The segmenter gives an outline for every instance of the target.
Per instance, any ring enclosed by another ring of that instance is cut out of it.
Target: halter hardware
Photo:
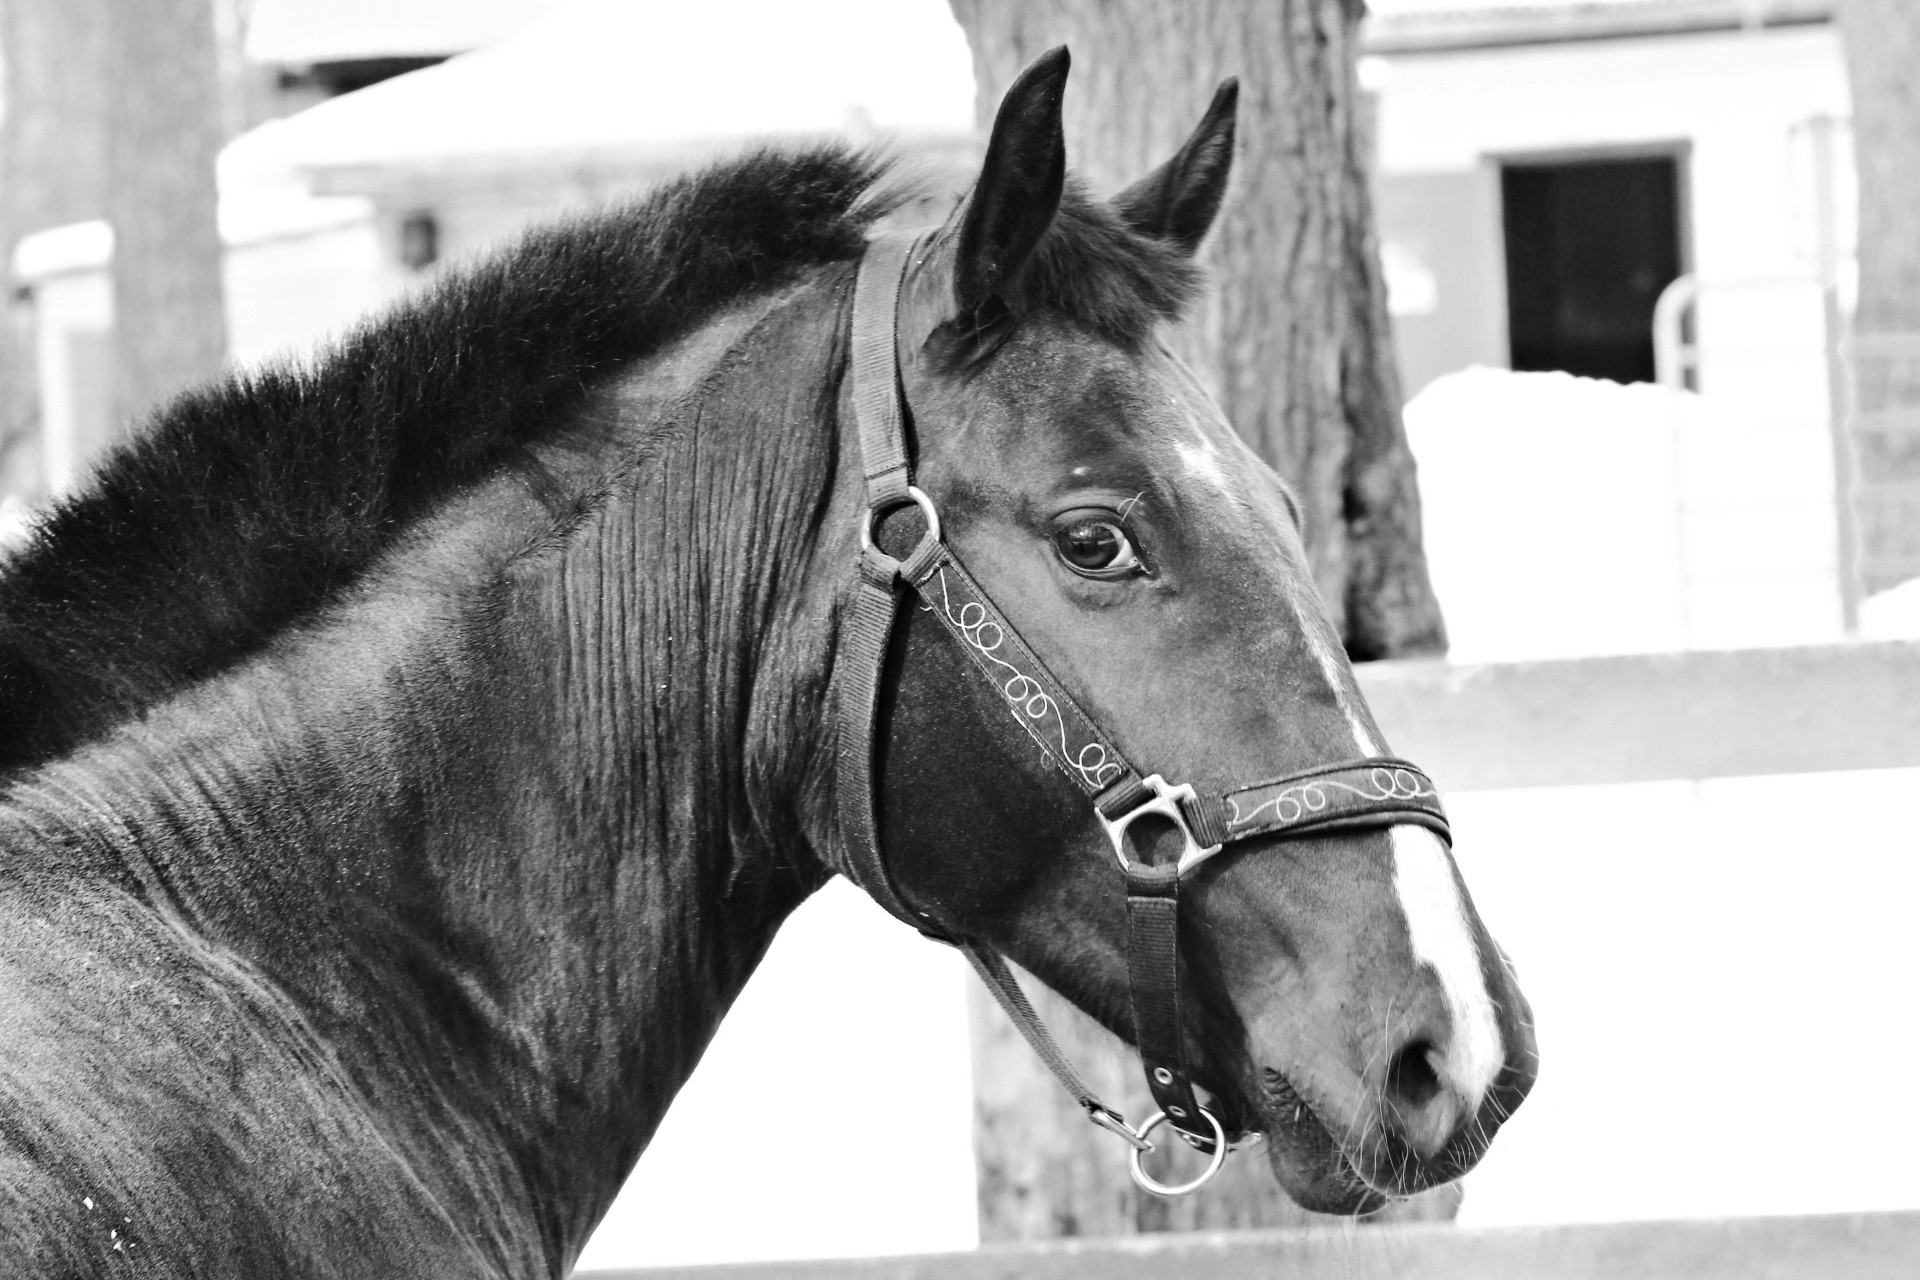
[[[850,362],[854,419],[867,491],[867,510],[860,524],[859,569],[841,622],[842,651],[835,664],[836,790],[844,863],[835,865],[886,909],[930,937],[959,946],[1018,1031],[1095,1124],[1128,1142],[1131,1177],[1145,1191],[1168,1197],[1192,1193],[1216,1175],[1228,1151],[1260,1135],[1231,1135],[1196,1094],[1187,1057],[1177,936],[1179,886],[1188,873],[1233,841],[1405,823],[1421,824],[1448,840],[1449,828],[1430,780],[1407,761],[1384,757],[1337,762],[1215,794],[1139,773],[1055,677],[944,541],[936,505],[912,483],[897,359],[898,304],[902,281],[927,233],[882,235],[870,244],[856,277]],[[1137,1131],[1092,1093],[1047,1031],[999,954],[981,943],[949,937],[898,893],[880,849],[873,803],[873,732],[887,650],[903,586],[935,617],[1054,766],[1085,794],[1113,847],[1126,882],[1127,960],[1135,1039],[1158,1110]],[[1163,1123],[1210,1159],[1205,1171],[1188,1183],[1164,1185],[1147,1174],[1141,1160],[1155,1149],[1148,1136]],[[1179,857],[1158,867],[1128,854],[1132,824],[1149,816],[1174,823],[1182,839]],[[913,552],[898,560],[876,544],[880,518],[909,504],[919,507],[927,527]]]
[[[913,559],[942,542],[942,531],[937,509],[929,496],[916,486],[910,484],[905,487],[905,498],[870,506],[860,526],[860,548],[863,557],[878,557],[890,571],[898,572],[902,562],[891,557],[877,545],[874,536],[879,521],[888,513],[910,502],[919,508],[926,525],[921,541],[909,559]]]
[[[1091,1123],[1114,1134],[1130,1145],[1137,1154],[1150,1154],[1157,1148],[1144,1137],[1145,1129],[1136,1131],[1121,1114],[1103,1105],[1096,1104],[1087,1108]]]
[[[1135,820],[1151,815],[1165,818],[1177,828],[1183,840],[1183,848],[1175,866],[1176,874],[1183,876],[1190,870],[1225,847],[1219,842],[1202,848],[1195,837],[1181,804],[1197,804],[1197,795],[1189,784],[1169,785],[1160,774],[1151,774],[1140,780],[1142,785],[1153,793],[1153,797],[1115,818],[1109,818],[1097,805],[1095,811],[1113,846],[1123,872],[1137,863],[1130,857],[1126,844],[1127,831]]]
[[[1144,1170],[1144,1156],[1155,1149],[1145,1141],[1146,1136],[1168,1119],[1166,1112],[1156,1111],[1141,1125],[1137,1135],[1139,1140],[1128,1154],[1130,1175],[1142,1189],[1166,1197],[1177,1197],[1198,1190],[1217,1174],[1229,1152],[1233,1149],[1218,1119],[1208,1110],[1201,1108],[1201,1113],[1214,1131],[1211,1154],[1208,1165],[1197,1177],[1185,1183],[1171,1185],[1160,1183]]]

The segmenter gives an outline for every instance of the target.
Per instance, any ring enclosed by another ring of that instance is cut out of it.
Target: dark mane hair
[[[235,376],[176,398],[108,457],[82,493],[59,504],[0,573],[0,769],[22,768],[56,756],[188,685],[227,668],[331,600],[420,519],[560,426],[594,384],[693,330],[733,299],[786,283],[812,267],[858,259],[872,226],[906,194],[877,194],[889,162],[837,144],[798,151],[761,151],[674,181],[619,209],[550,226],[360,326],[308,367],[281,366]],[[1195,290],[1195,269],[1170,246],[1131,231],[1115,211],[1070,182],[1054,225],[1004,299],[1003,324],[1042,308],[1066,313],[1131,347],[1160,318],[1176,316]]]
[[[328,600],[421,516],[550,430],[593,382],[693,329],[728,300],[782,283],[810,266],[859,257],[870,225],[889,205],[868,195],[888,166],[871,156],[832,146],[791,153],[760,152],[669,183],[623,209],[547,228],[353,331],[309,369],[279,366],[183,394],[108,458],[82,494],[60,504],[0,575],[0,768],[43,760],[229,664]]]
[[[1080,182],[1068,177],[1057,214],[1027,262],[1002,292],[1002,298],[1013,319],[1044,309],[1068,315],[1124,348],[1135,349],[1159,322],[1180,319],[1199,291],[1202,278],[1190,255],[1171,242],[1135,232],[1111,203],[1091,197]]]

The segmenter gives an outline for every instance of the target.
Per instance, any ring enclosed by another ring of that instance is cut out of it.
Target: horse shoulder
[[[0,890],[0,1274],[86,1277],[135,1270],[151,1277],[275,1276],[324,1278],[387,1275],[469,1277],[507,1274],[447,1214],[363,1110],[351,1084],[324,1063],[298,1022],[245,975],[128,894],[93,891],[55,902]],[[296,1092],[283,1087],[293,1077],[307,1082]]]

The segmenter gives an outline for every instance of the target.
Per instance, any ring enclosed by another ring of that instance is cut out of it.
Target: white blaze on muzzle
[[[1431,831],[1418,826],[1396,825],[1389,830],[1394,857],[1394,885],[1407,925],[1412,950],[1418,963],[1430,968],[1438,979],[1452,1025],[1439,1062],[1432,1063],[1446,1085],[1458,1092],[1471,1112],[1477,1108],[1499,1071],[1504,1057],[1499,1028],[1465,901],[1453,872],[1451,854]]]
[[[1451,854],[1436,833],[1417,825],[1395,825],[1388,829],[1394,857],[1394,883],[1416,962],[1432,970],[1440,984],[1452,1027],[1440,1062],[1432,1064],[1447,1086],[1459,1093],[1470,1112],[1477,1108],[1499,1071],[1505,1054],[1492,1000],[1486,984],[1468,908],[1453,871]],[[1300,610],[1300,627],[1354,736],[1356,752],[1362,757],[1377,755],[1381,749],[1347,684],[1345,663]]]

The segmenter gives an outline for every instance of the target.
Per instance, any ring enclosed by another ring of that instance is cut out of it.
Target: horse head
[[[893,340],[920,488],[949,546],[992,602],[957,603],[930,577],[894,643],[896,679],[877,734],[878,833],[892,890],[926,931],[1007,954],[1125,1038],[1141,1036],[1129,987],[1128,888],[1108,825],[1071,773],[1113,759],[1248,808],[1310,809],[1338,793],[1419,776],[1378,764],[1386,750],[1308,572],[1297,508],[1282,480],[1246,447],[1163,335],[1194,288],[1193,256],[1223,202],[1232,157],[1236,91],[1230,81],[1170,162],[1108,204],[1087,199],[1065,174],[1060,104],[1069,61],[1060,49],[1036,62],[1006,94],[974,189],[905,259]],[[1394,815],[1235,840],[1180,876],[1178,993],[1187,1011],[1175,1030],[1225,1132],[1265,1132],[1272,1171],[1298,1204],[1321,1211],[1358,1212],[1463,1174],[1532,1084],[1536,1058],[1527,1003],[1468,897],[1438,823]],[[1016,634],[1105,738],[1092,757],[1035,745],[1052,728],[1040,676],[995,668],[1004,634]],[[1166,820],[1131,832],[1142,865],[1172,860],[1190,834]],[[1304,780],[1248,792],[1251,779]]]

